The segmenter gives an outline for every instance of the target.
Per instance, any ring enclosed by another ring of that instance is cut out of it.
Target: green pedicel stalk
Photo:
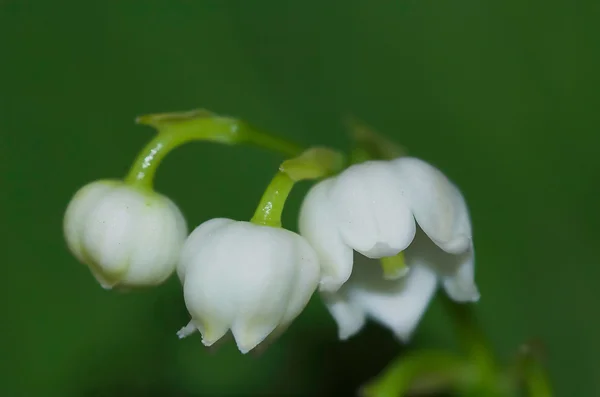
[[[278,172],[272,180],[262,197],[255,213],[251,220],[252,223],[274,227],[281,227],[281,216],[288,196],[296,182],[303,180],[314,180],[332,175],[342,170],[344,166],[344,160],[343,155],[335,151],[324,148],[312,148],[307,150],[297,157],[284,161],[281,165]]]
[[[155,172],[164,157],[175,148],[192,141],[207,141],[231,145],[245,143],[268,149],[289,156],[295,156],[301,153],[303,149],[298,145],[260,131],[241,120],[215,115],[202,109],[185,112],[180,112],[144,115],[137,118],[136,123],[151,126],[158,130],[158,134],[144,147],[137,157],[125,179],[126,183],[146,188],[152,189]]]
[[[365,385],[359,394],[363,397],[397,397],[404,396],[411,392],[419,391],[419,394],[460,389],[460,385],[467,383],[473,371],[465,360],[461,357],[449,352],[421,350],[409,353],[396,359],[375,379]]]

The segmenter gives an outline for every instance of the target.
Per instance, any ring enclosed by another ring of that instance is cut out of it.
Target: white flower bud
[[[87,265],[102,287],[109,289],[116,286],[125,287],[137,287],[157,285],[166,280],[175,269],[187,232],[186,221],[177,206],[166,197],[155,192],[134,187],[117,180],[104,180],[91,183],[80,189],[71,200],[64,216],[64,233],[69,248],[79,261]]]
[[[254,348],[271,334],[278,334],[288,326],[303,310],[317,286],[319,278],[319,266],[317,255],[304,238],[288,230],[221,218],[205,222],[193,231],[184,245],[178,271],[183,284],[185,301],[192,321],[177,334],[184,337],[197,330],[201,332],[204,345],[210,346],[231,330],[240,351],[246,353]]]

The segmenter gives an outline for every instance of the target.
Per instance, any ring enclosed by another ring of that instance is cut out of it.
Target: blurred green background
[[[337,342],[335,326],[316,297],[290,330],[262,355],[241,356],[230,342],[214,352],[203,348],[199,337],[178,341],[174,333],[188,320],[177,279],[153,290],[125,294],[101,290],[87,270],[67,252],[62,235],[62,215],[73,192],[93,179],[122,176],[153,130],[132,123],[138,114],[205,107],[219,113],[237,116],[306,145],[319,144],[348,148],[350,144],[340,119],[351,112],[409,148],[410,152],[439,166],[461,187],[471,207],[478,258],[477,279],[483,297],[476,308],[499,356],[509,359],[519,344],[533,337],[545,342],[549,368],[559,396],[600,396],[600,321],[598,309],[600,266],[598,257],[600,172],[599,137],[600,3],[568,0],[440,1],[414,0],[385,1],[109,1],[105,2],[0,0],[0,227],[2,246],[0,301],[0,396],[106,396],[351,395],[361,383],[375,375],[402,349],[385,330],[372,325],[362,334],[346,343]],[[192,227],[211,217],[248,218],[282,158],[259,149],[191,143],[168,158],[158,173],[157,188],[180,204]],[[417,333],[413,346],[452,346],[451,328],[438,304],[432,305]],[[295,229],[297,209],[307,184],[296,189],[285,216],[286,226]]]

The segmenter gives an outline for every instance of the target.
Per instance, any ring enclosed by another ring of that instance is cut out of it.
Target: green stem
[[[254,215],[251,220],[252,223],[274,227],[281,227],[281,218],[285,203],[295,183],[286,173],[280,171],[274,177],[264,193]]]
[[[539,362],[533,359],[529,364],[525,376],[526,376],[525,381],[528,392],[531,397],[552,397],[553,395],[551,385],[549,379],[545,370]]]
[[[451,317],[454,323],[460,343],[470,358],[471,362],[475,364],[479,371],[481,382],[490,386],[491,389],[495,388],[497,371],[496,360],[489,343],[483,331],[476,318],[472,305],[467,303],[457,303],[451,300],[447,297],[443,295],[442,300],[447,311]]]
[[[529,396],[534,397],[552,397],[553,395],[551,384],[546,370],[542,364],[534,346],[529,344],[525,344],[521,348],[517,357],[516,365],[514,369],[516,376],[522,381],[523,381]]]
[[[376,131],[365,123],[357,118],[352,116],[345,117],[345,123],[355,144],[355,146],[352,151],[350,159],[352,164],[356,164],[375,159],[384,160],[391,160],[402,156],[406,156],[406,149],[389,139],[385,136]]]
[[[289,157],[297,156],[305,150],[305,148],[297,144],[284,139],[256,129],[248,124],[243,122],[238,122],[241,124],[243,131],[244,129],[248,132],[246,134],[248,139],[245,141],[249,144],[276,152]]]
[[[281,217],[285,203],[295,183],[302,180],[312,180],[322,178],[336,173],[343,169],[345,161],[343,155],[334,150],[323,148],[310,148],[302,153],[298,156],[283,162],[280,166],[279,171],[272,180],[263,195],[254,215],[251,220],[252,223],[274,227],[281,227]]]
[[[151,189],[156,170],[163,159],[169,152],[182,145],[192,141],[210,141],[225,144],[234,144],[245,143],[268,149],[289,156],[295,156],[301,153],[303,149],[295,144],[258,130],[238,119],[216,116],[202,110],[186,112],[157,114],[142,116],[137,119],[138,123],[152,126],[158,130],[158,134],[144,147],[137,157],[125,178],[127,183]]]
[[[370,382],[362,388],[360,395],[364,397],[398,397],[403,396],[410,392],[435,392],[461,389],[465,383],[469,382],[472,370],[462,358],[450,353],[442,351],[416,351],[397,359],[388,366],[382,375],[378,376],[375,380]]]

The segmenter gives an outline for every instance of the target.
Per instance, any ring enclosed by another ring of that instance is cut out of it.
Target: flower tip
[[[412,337],[412,330],[408,332],[404,331],[395,331],[394,334],[395,338],[400,342],[405,345],[409,343]]]
[[[371,248],[364,250],[356,250],[366,257],[373,259],[376,259],[384,257],[393,257],[399,254],[405,246],[400,249],[396,247],[391,246],[388,242],[377,242],[371,246]]]
[[[339,328],[338,331],[338,339],[341,341],[346,341],[348,340],[355,335],[360,331],[360,328],[356,329]]]
[[[274,331],[275,327],[268,326],[261,329],[231,329],[238,349],[242,354],[246,354],[257,347],[261,343]]]
[[[334,293],[338,291],[343,285],[347,280],[339,280],[334,278],[330,276],[323,276],[320,281],[319,286],[319,291],[327,293]]]
[[[176,334],[179,339],[182,339],[196,332],[197,331],[197,327],[191,322],[189,322],[186,326],[182,327]]]
[[[100,282],[99,281],[100,286],[105,290],[109,291],[113,289],[113,285],[108,284]]]
[[[474,303],[479,301],[481,297],[481,296],[478,290],[477,290],[473,292],[471,296],[470,302],[472,302]]]
[[[338,326],[338,339],[342,341],[346,341],[360,332],[366,324],[366,315],[361,311],[347,306],[335,305],[330,308]]]
[[[218,340],[212,339],[208,339],[204,337],[203,336],[202,341],[203,345],[206,347],[210,347],[214,345],[217,341]]]
[[[471,283],[467,284],[446,282],[445,285],[446,291],[450,298],[455,301],[465,303],[472,302],[470,303],[478,302],[481,296],[479,291],[476,285]]]
[[[474,285],[472,288],[464,293],[464,301],[474,303],[479,301],[481,296],[478,290]]]
[[[207,330],[200,331],[202,336],[202,341],[203,345],[207,347],[211,347],[213,345],[218,341],[227,333],[228,329],[224,328],[226,329],[219,330],[218,332]]]
[[[465,234],[454,237],[452,240],[443,241],[441,240],[431,239],[435,244],[443,250],[448,253],[457,255],[465,252],[469,250],[472,245],[472,236],[464,235]]]
[[[469,293],[470,297],[469,301],[472,302],[477,302],[479,301],[481,297],[480,293],[478,289],[475,285],[472,285],[470,290]]]
[[[113,289],[117,284],[119,282],[113,281],[108,281],[107,279],[108,277],[105,278],[101,273],[97,271],[92,268],[91,267],[91,272],[94,277],[100,286],[105,290],[109,291]]]
[[[260,341],[256,342],[251,340],[245,339],[240,340],[240,338],[236,338],[236,344],[240,353],[245,354],[249,353],[251,351],[257,347],[260,343]]]
[[[254,347],[245,346],[238,344],[237,343],[238,350],[239,350],[241,354],[248,354]]]

